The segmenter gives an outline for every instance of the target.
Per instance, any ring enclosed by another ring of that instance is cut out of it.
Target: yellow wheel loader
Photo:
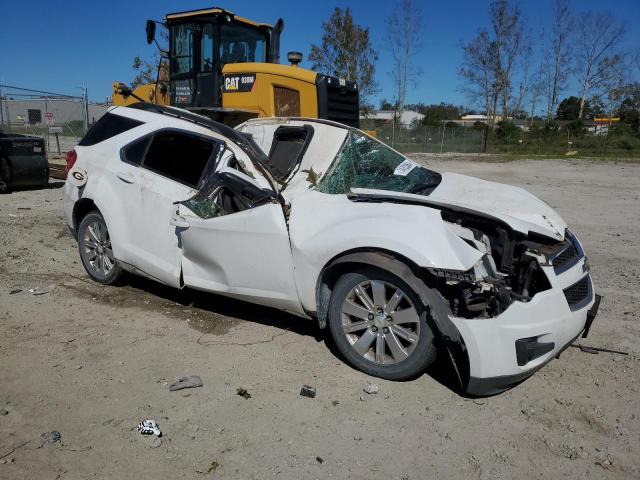
[[[113,105],[125,105],[142,101],[184,108],[233,126],[253,117],[307,117],[333,120],[354,127],[359,127],[359,97],[356,83],[304,69],[297,66],[303,56],[298,52],[288,52],[289,65],[279,64],[279,45],[284,23],[280,18],[274,26],[246,19],[220,8],[212,8],[167,14],[163,24],[168,30],[169,52],[161,52],[157,83],[139,87],[133,91],[122,83],[113,83]],[[147,20],[147,43],[154,43],[156,22]],[[168,59],[168,73],[163,58]]]

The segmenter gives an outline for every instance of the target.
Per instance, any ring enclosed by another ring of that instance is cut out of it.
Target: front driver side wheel
[[[357,273],[349,273],[342,276],[335,285],[330,299],[328,324],[335,344],[340,352],[352,366],[370,375],[391,380],[400,380],[412,378],[422,373],[435,360],[436,350],[433,331],[427,321],[428,312],[415,292],[401,279],[383,270],[367,269]]]
[[[80,223],[78,230],[78,246],[82,262],[85,269],[91,278],[95,281],[99,283],[111,285],[117,282],[122,274],[122,270],[115,259],[112,248],[110,235],[103,217],[98,211],[93,211],[85,216]]]

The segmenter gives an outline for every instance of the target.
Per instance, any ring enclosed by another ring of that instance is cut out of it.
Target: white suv
[[[68,158],[69,175],[64,190],[65,217],[77,236],[81,259],[89,275],[97,282],[112,284],[126,271],[143,275],[177,288],[190,287],[277,308],[328,326],[337,348],[349,363],[369,374],[389,379],[406,379],[420,374],[435,359],[436,351],[451,359],[462,388],[473,394],[494,394],[518,383],[553,358],[590,327],[599,305],[588,271],[588,263],[579,241],[569,232],[563,219],[545,203],[521,189],[451,173],[437,173],[422,167],[363,132],[336,123],[309,119],[254,119],[233,129],[187,111],[141,103],[131,108],[115,107],[99,120]]]

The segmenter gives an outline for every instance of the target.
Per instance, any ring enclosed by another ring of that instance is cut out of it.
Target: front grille
[[[561,273],[567,270],[576,264],[584,255],[584,254],[577,240],[569,230],[567,229],[564,242],[566,246],[560,252],[553,256],[551,261],[556,275]]]
[[[318,118],[339,122],[352,127],[359,127],[359,98],[357,84],[351,81],[344,81],[334,77],[318,74],[316,81],[317,88],[318,108]]]
[[[557,274],[565,270],[569,266],[570,266],[576,262],[572,262],[578,259],[579,254],[575,246],[571,244],[558,255],[553,259],[553,265],[555,273]]]
[[[571,311],[574,311],[584,307],[590,302],[593,296],[591,280],[589,274],[579,281],[563,290],[566,299]]]

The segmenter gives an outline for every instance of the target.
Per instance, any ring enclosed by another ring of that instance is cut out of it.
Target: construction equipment
[[[306,117],[333,120],[355,127],[359,127],[359,106],[358,89],[355,82],[317,73],[298,67],[303,55],[298,52],[288,52],[289,65],[279,64],[279,45],[284,23],[281,18],[273,26],[243,18],[221,8],[213,8],[167,14],[163,25],[168,29],[169,51],[161,53],[156,83],[142,86],[132,91],[122,83],[114,83],[113,105],[126,105],[140,101],[175,106],[196,112],[232,126],[254,117]],[[156,21],[147,20],[147,43],[155,42]]]

